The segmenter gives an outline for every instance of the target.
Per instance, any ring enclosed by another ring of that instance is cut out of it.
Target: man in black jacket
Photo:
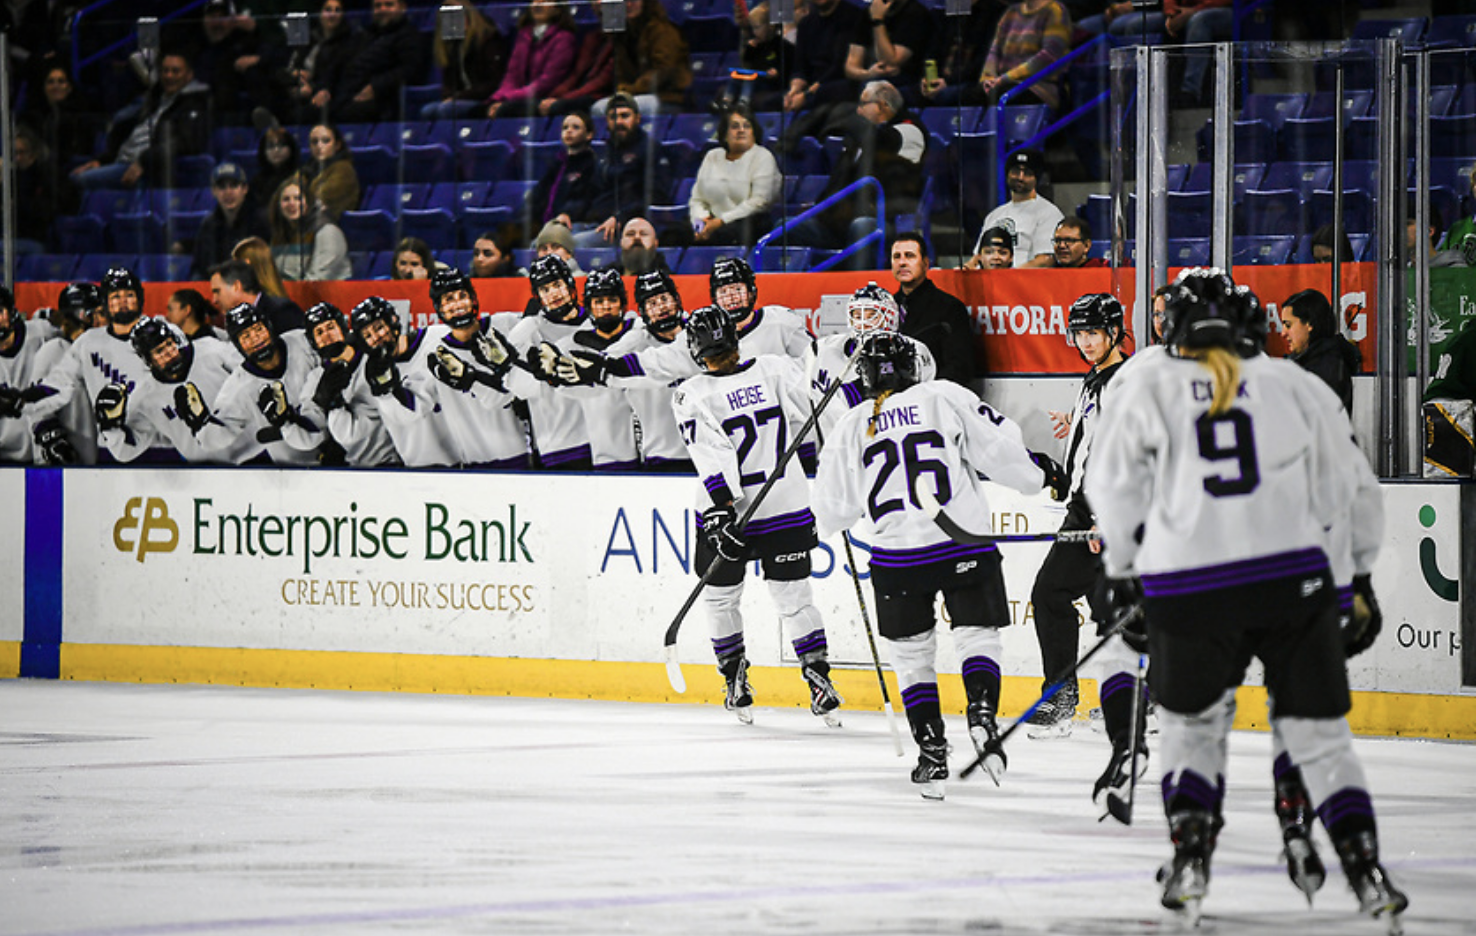
[[[595,229],[603,242],[614,244],[618,241],[625,225],[632,217],[644,214],[650,204],[668,204],[669,167],[662,167],[653,142],[642,128],[640,107],[632,96],[618,92],[610,98],[606,111],[609,140],[599,171],[599,193],[591,207],[591,217],[604,219]],[[600,241],[588,236],[580,239],[580,246],[596,246]]]
[[[900,288],[894,295],[903,314],[900,333],[924,344],[933,355],[937,368],[936,378],[953,381],[972,390],[976,374],[976,341],[967,307],[960,300],[937,287],[928,277],[929,264],[925,242],[918,232],[903,232],[894,238],[891,248],[891,268]]]
[[[161,57],[158,82],[148,89],[136,109],[130,108],[120,112],[109,135],[105,153],[73,170],[74,181],[81,188],[133,187],[143,178],[153,186],[168,187],[173,185],[172,173],[174,157],[202,153],[206,147],[211,119],[208,88],[194,79],[193,71],[185,55],[170,51]]]
[[[239,305],[244,304],[258,308],[270,318],[276,334],[305,327],[305,316],[300,307],[290,299],[268,295],[263,292],[255,272],[246,261],[232,260],[220,264],[210,270],[212,300],[217,309],[223,314]]]
[[[430,54],[428,38],[407,19],[405,0],[374,0],[371,23],[357,52],[346,65],[329,100],[330,112],[338,123],[371,122],[399,116],[400,92],[404,86],[424,82],[427,73]]]
[[[231,258],[234,246],[245,238],[253,236],[269,239],[271,234],[255,209],[245,171],[235,162],[223,162],[216,167],[213,174],[211,191],[217,205],[202,223],[196,238],[191,275],[198,280],[207,278],[212,267]],[[264,198],[271,199],[270,191]]]

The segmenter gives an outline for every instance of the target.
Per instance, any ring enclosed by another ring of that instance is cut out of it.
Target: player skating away
[[[1263,661],[1267,690],[1289,754],[1299,767],[1363,912],[1391,917],[1391,930],[1408,903],[1379,862],[1374,808],[1345,717],[1350,701],[1326,531],[1340,523],[1381,524],[1381,508],[1375,499],[1353,513],[1368,465],[1353,441],[1337,398],[1324,383],[1287,361],[1239,356],[1250,315],[1244,296],[1222,271],[1194,269],[1181,274],[1166,304],[1165,340],[1170,352],[1141,361],[1117,375],[1098,429],[1085,487],[1105,540],[1104,560],[1117,606],[1135,603],[1132,577],[1139,577],[1153,664],[1150,680],[1159,705],[1164,803],[1175,855],[1161,871],[1163,905],[1196,917],[1210,878],[1210,864],[1220,827],[1227,739],[1234,715],[1234,692],[1252,655]],[[1352,540],[1366,545],[1370,537],[1357,532]],[[1361,559],[1371,564],[1375,547]]]
[[[935,599],[941,592],[959,653],[971,740],[981,756],[996,736],[1002,650],[999,629],[1010,624],[1010,611],[997,546],[954,543],[921,509],[917,492],[923,484],[961,524],[989,530],[992,517],[980,477],[1030,495],[1040,491],[1046,476],[1024,445],[1018,426],[957,384],[945,381],[919,382],[915,344],[885,331],[865,336],[856,366],[869,404],[849,409],[826,441],[817,477],[815,503],[821,529],[828,533],[857,526],[859,537],[872,544],[870,571],[877,604],[878,629],[886,641],[920,759],[910,775],[926,799],[943,799],[948,749],[937,687]],[[997,783],[1007,765],[1003,751],[995,744],[983,765]]]
[[[11,291],[0,284],[0,407],[8,407],[8,419],[0,419],[0,462],[55,464],[75,463],[79,459],[64,429],[55,419],[46,425],[37,426],[34,435],[27,423],[16,418],[23,411],[22,394],[46,373],[37,366],[38,356],[44,344],[58,333],[55,327],[43,320],[30,322],[17,309]]]
[[[746,723],[751,722],[752,691],[749,683],[740,602],[747,562],[758,559],[785,633],[791,641],[810,691],[812,712],[834,727],[841,723],[836,711],[843,701],[829,679],[828,645],[820,613],[814,604],[810,580],[812,550],[818,543],[805,470],[792,459],[740,531],[736,525],[808,419],[809,405],[803,371],[794,359],[774,355],[742,360],[733,319],[710,305],[694,312],[685,326],[690,354],[706,371],[683,382],[673,394],[673,410],[704,489],[697,506],[703,518],[694,571],[700,576],[713,561],[722,563],[703,592],[718,669],[727,682],[725,705]],[[814,446],[806,441],[799,447],[800,463],[813,464]]]
[[[318,302],[305,311],[305,332],[320,361],[320,366],[308,374],[301,393],[326,415],[327,437],[319,450],[320,463],[326,466],[346,465],[356,467],[399,466],[401,459],[379,413],[378,407],[363,375],[364,352],[350,339],[349,325],[341,310],[329,302]]]
[[[404,332],[396,308],[384,297],[371,296],[358,303],[351,312],[350,325],[354,340],[362,350],[365,359],[361,371],[384,424],[404,464],[408,467],[450,466],[457,463],[456,447],[444,423],[429,404],[406,389],[401,374],[427,374],[425,328]]]

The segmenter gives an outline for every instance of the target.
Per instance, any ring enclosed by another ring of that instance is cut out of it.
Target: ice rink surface
[[[0,686],[0,934],[650,934],[1152,934],[1181,932],[1184,924],[1158,907],[1154,870],[1169,854],[1154,765],[1132,828],[1098,821],[1089,790],[1108,759],[1107,741],[1081,723],[1069,740],[1010,739],[1010,771],[998,789],[982,775],[950,781],[945,802],[925,802],[907,778],[916,750],[896,758],[881,714],[847,712],[845,728],[829,730],[805,710],[760,708],[747,728],[719,707],[600,702],[8,680]],[[1476,934],[1476,745],[1359,739],[1375,797],[1386,864],[1412,901],[1404,923],[1409,934]],[[1222,934],[1378,934],[1384,924],[1356,915],[1354,899],[1334,867],[1312,911],[1284,875],[1271,803],[1268,735],[1233,735],[1226,817],[1199,932]],[[961,717],[949,717],[955,774],[969,746]],[[1332,867],[1336,860],[1319,828],[1319,849]]]

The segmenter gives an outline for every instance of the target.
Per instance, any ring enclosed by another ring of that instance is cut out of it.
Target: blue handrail
[[[876,192],[876,212],[877,228],[857,242],[812,268],[811,273],[832,268],[865,246],[874,243],[885,244],[885,195],[880,183],[875,177],[865,176],[854,181],[805,211],[791,218],[762,236],[751,250],[751,265],[756,272],[762,272],[762,252],[770,243],[798,223],[814,216],[863,188],[872,187]]]
[[[79,82],[83,68],[136,41],[136,29],[128,32],[121,38],[83,60],[80,55],[80,39],[83,21],[87,14],[112,4],[118,0],[99,0],[79,10],[72,24],[72,66],[74,83]],[[159,18],[161,24],[174,19],[195,8],[203,6],[209,0],[191,0],[179,8]]]

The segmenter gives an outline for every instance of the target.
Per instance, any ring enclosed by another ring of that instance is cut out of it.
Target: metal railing
[[[751,252],[751,265],[756,272],[763,272],[763,252],[776,238],[780,238],[797,224],[817,216],[823,211],[866,188],[874,188],[876,193],[876,229],[821,263],[810,268],[811,272],[831,269],[870,244],[885,245],[885,225],[886,221],[885,194],[879,180],[869,175],[856,180],[798,215],[790,218],[758,239]]]

